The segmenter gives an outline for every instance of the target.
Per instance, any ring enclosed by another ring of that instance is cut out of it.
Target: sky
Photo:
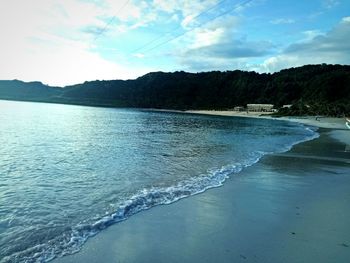
[[[26,81],[40,81],[48,85],[63,86],[94,80],[125,79],[134,79],[149,72],[160,71],[170,72],[177,71],[199,72],[217,70],[223,71],[240,69],[261,72],[275,72],[281,69],[309,64],[327,63],[332,64],[350,64],[350,0],[310,0],[306,1],[274,0],[100,0],[0,0],[0,79],[18,79]]]

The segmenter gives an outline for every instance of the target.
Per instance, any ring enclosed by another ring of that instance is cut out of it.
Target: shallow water
[[[77,252],[87,239],[112,224],[126,219],[137,212],[161,204],[168,204],[185,197],[202,192],[209,188],[220,186],[226,179],[258,161],[264,154],[287,151],[294,143],[310,139],[317,135],[314,131],[299,124],[269,120],[207,116],[122,109],[102,108],[36,103],[0,101],[0,262],[45,262],[55,257]]]

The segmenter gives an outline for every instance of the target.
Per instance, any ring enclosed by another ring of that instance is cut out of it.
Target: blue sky
[[[331,63],[350,64],[350,1],[338,0],[283,1],[271,0],[248,0],[242,1],[228,0],[123,0],[0,0],[0,31],[2,35],[0,45],[0,79],[19,79],[27,81],[38,80],[47,84],[60,86],[98,79],[126,79],[135,78],[151,71],[174,71],[181,70],[193,72],[216,70],[252,70],[260,72],[273,72],[289,67],[320,63]]]

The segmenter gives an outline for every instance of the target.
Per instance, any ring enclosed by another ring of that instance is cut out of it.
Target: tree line
[[[157,72],[149,73],[134,80],[91,81],[62,88],[46,86],[39,82],[33,82],[27,83],[16,80],[12,81],[0,81],[0,98],[5,99],[36,101],[88,105],[118,107],[156,108],[183,110],[194,109],[224,110],[232,109],[236,106],[244,106],[250,103],[261,103],[274,104],[280,115],[318,115],[337,116],[350,115],[350,66],[321,64],[322,65],[310,65],[294,68],[286,69],[273,74],[242,71],[238,70],[221,72],[217,71],[196,73],[178,72],[171,73]],[[293,104],[290,108],[281,108],[286,104]]]

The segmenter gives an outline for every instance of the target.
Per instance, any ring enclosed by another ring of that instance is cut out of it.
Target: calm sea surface
[[[136,213],[160,204],[168,204],[185,197],[202,192],[209,188],[220,186],[227,178],[239,173],[242,169],[255,163],[265,154],[286,151],[294,144],[315,137],[316,133],[310,129],[300,125],[279,121],[207,116],[134,110],[5,101],[0,101],[0,262],[45,262],[55,257],[77,252],[88,238],[96,234],[110,225],[126,219]]]

